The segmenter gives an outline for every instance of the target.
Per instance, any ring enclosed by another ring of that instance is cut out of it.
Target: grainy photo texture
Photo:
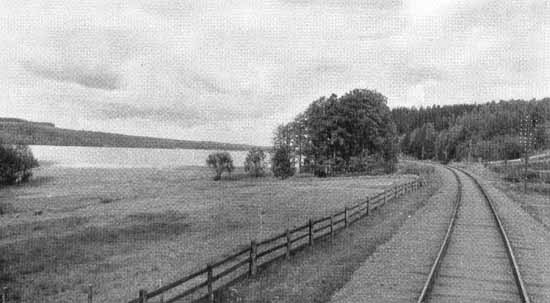
[[[283,0],[0,0],[0,303],[164,303],[173,302],[228,303],[535,302],[550,302],[550,0]]]

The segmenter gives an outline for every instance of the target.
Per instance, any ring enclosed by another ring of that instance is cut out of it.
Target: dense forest
[[[315,101],[302,113],[289,123],[281,125],[275,130],[274,143],[275,151],[283,150],[282,154],[290,156],[292,163],[296,163],[299,171],[309,171],[321,176],[339,173],[347,173],[378,169],[386,171],[393,171],[398,151],[398,141],[397,132],[391,116],[391,112],[387,104],[387,98],[378,92],[364,89],[356,89],[339,97],[333,94],[329,97],[322,97]]]
[[[522,155],[526,136],[528,139],[530,152],[550,148],[550,97],[545,99],[528,101],[516,100],[493,102],[482,104],[457,105],[422,107],[418,109],[414,108],[396,108],[392,110],[391,115],[400,136],[400,147],[402,152],[416,157],[420,159],[434,159],[444,162],[455,160],[494,160],[518,158]]]

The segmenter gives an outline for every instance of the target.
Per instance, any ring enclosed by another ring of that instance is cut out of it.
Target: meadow
[[[530,190],[544,194],[550,194],[550,154],[549,151],[530,157],[526,174],[525,169],[524,162],[520,159],[513,160],[504,162],[505,161],[491,162],[486,166],[498,174],[506,181],[510,182],[510,186],[518,190],[523,188],[523,180],[526,175]]]
[[[28,184],[0,189],[0,204],[5,211],[0,217],[0,285],[10,287],[9,300],[25,302],[85,302],[87,284],[94,285],[94,302],[123,302],[135,297],[139,288],[153,289],[163,282],[169,282],[255,239],[261,239],[290,227],[304,223],[310,217],[321,217],[377,193],[394,184],[408,181],[413,177],[408,175],[345,177],[328,178],[298,177],[282,180],[267,177],[258,179],[246,177],[239,167],[231,178],[217,182],[212,180],[212,172],[200,166],[159,168],[144,167],[103,168],[99,167],[63,167],[46,165],[37,170],[32,181]]]

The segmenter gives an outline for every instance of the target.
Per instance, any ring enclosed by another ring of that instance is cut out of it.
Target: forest
[[[519,158],[524,155],[525,149],[530,153],[550,148],[550,98],[526,101],[522,100],[496,101],[480,104],[435,105],[426,107],[414,108],[399,107],[390,110],[385,96],[375,91],[364,89],[355,89],[340,97],[334,94],[328,97],[322,97],[310,104],[308,108],[289,123],[278,126],[274,135],[274,151],[278,160],[287,158],[286,174],[293,174],[295,166],[299,172],[312,172],[318,176],[381,170],[385,172],[393,171],[399,153],[424,160],[429,159],[443,162],[467,160],[472,161],[488,161]]]
[[[525,148],[532,153],[536,151],[550,148],[550,97],[545,99],[525,101],[523,100],[495,101],[483,104],[466,104],[442,106],[437,105],[417,108],[394,108],[391,113],[400,137],[400,149],[402,153],[410,155],[420,159],[434,159],[445,163],[454,160],[481,160],[485,161],[514,159],[522,156]]]

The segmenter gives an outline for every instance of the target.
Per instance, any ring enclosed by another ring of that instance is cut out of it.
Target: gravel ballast
[[[375,252],[354,273],[350,281],[341,289],[333,295],[331,302],[410,302],[415,301],[420,292],[445,233],[449,222],[457,191],[457,183],[453,174],[445,168],[440,166],[435,166],[437,172],[441,177],[445,184],[436,194],[432,196],[423,208],[405,222],[398,233],[394,235],[392,239],[383,245],[379,246]]]
[[[505,194],[482,179],[474,175],[480,182],[494,202],[505,229],[510,239],[511,245],[516,256],[520,271],[526,284],[527,291],[533,303],[534,302],[550,302],[550,236],[547,229],[539,222],[521,208],[521,206],[514,202]]]
[[[508,258],[505,244],[499,231],[497,223],[487,201],[480,190],[471,178],[458,171],[459,177],[463,183],[462,197],[455,223],[455,227],[451,235],[448,249],[442,259],[428,302],[448,303],[459,302],[520,302],[521,298],[514,278],[513,269]]]

